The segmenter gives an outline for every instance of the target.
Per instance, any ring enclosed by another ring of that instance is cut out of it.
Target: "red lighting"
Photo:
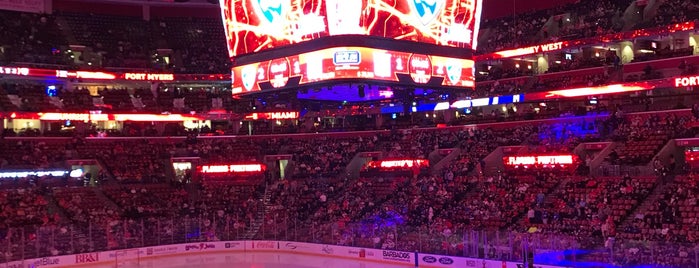
[[[254,120],[265,120],[263,119],[272,120],[281,120],[294,119],[298,119],[300,115],[299,112],[295,112],[291,111],[293,112],[279,112],[257,113],[253,113],[249,115],[246,116],[245,119]]]
[[[539,53],[550,52],[563,49],[563,48],[568,46],[568,42],[554,42],[556,43],[551,43],[526,47],[515,49],[496,52],[494,54],[498,56],[495,58],[507,58],[535,54]]]
[[[572,155],[551,155],[549,156],[518,156],[504,157],[504,164],[507,166],[524,166],[541,165],[545,166],[552,165],[570,165],[574,163],[576,157]]]
[[[107,80],[113,80],[117,78],[117,75],[113,73],[100,72],[82,71],[55,70],[55,77],[60,78],[73,78],[84,79]]]
[[[560,50],[566,48],[580,47],[581,46],[601,44],[616,41],[629,40],[651,36],[666,36],[670,34],[678,32],[691,31],[695,29],[695,25],[694,20],[682,23],[667,25],[655,28],[640,29],[632,31],[602,35],[589,38],[569,41],[559,42],[533,46],[501,51],[476,57],[476,61],[494,60],[502,58],[514,57],[554,51]]]
[[[64,121],[68,120],[75,121],[91,121],[95,122],[100,121],[129,121],[152,122],[177,122],[202,120],[201,118],[189,115],[171,114],[164,115],[162,114],[111,114],[89,113],[40,113],[32,115],[24,115],[22,119],[27,119],[38,118],[39,120],[50,121]]]
[[[648,85],[642,84],[614,84],[610,85],[595,87],[587,87],[570,89],[549,91],[546,97],[578,97],[583,96],[598,95],[618,93],[640,91],[653,89],[653,87]]]
[[[194,121],[201,120],[201,118],[195,116],[175,114],[169,114],[165,115],[159,114],[114,114],[113,116],[114,120],[119,121],[130,121],[153,122],[173,122]]]
[[[205,165],[201,167],[201,172],[204,173],[257,173],[261,172],[266,168],[260,164],[233,164],[231,165]]]
[[[699,76],[686,76],[684,77],[678,77],[674,79],[674,83],[675,87],[682,87],[695,86],[699,85]]]
[[[429,167],[429,162],[424,159],[408,159],[404,160],[392,160],[376,161],[372,161],[367,165],[370,167],[385,169],[402,168]]]
[[[174,75],[175,74],[164,74],[142,73],[125,73],[123,76],[125,80],[149,81],[171,81],[175,80]]]
[[[99,121],[108,121],[110,117],[106,114],[100,114],[78,113],[44,113],[40,115],[39,119],[45,121],[68,121],[66,120],[75,121],[94,121],[92,122]]]
[[[14,75],[27,76],[30,74],[30,70],[29,68],[9,67],[4,67],[0,66],[0,74]]]

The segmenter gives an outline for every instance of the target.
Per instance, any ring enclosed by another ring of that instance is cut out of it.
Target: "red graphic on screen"
[[[430,58],[426,55],[417,54],[413,54],[410,58],[409,63],[409,67],[410,74],[412,78],[416,83],[420,83],[422,84],[426,83],[431,79],[432,75],[432,64]]]
[[[456,47],[475,48],[480,16],[481,0],[305,0],[221,0],[221,10],[228,43],[230,57],[301,42],[325,36],[346,35],[350,34],[367,35]]]
[[[269,65],[269,69],[268,76],[269,74],[269,79],[273,87],[277,88],[285,86],[288,81],[290,72],[290,68],[289,61],[285,58],[275,59],[270,61]]]

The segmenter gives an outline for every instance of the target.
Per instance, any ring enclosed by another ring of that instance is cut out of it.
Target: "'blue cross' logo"
[[[445,4],[445,0],[410,0],[411,7],[418,17],[420,21],[423,25],[427,25],[438,16],[439,16]]]
[[[273,24],[282,21],[285,14],[289,6],[289,0],[254,0],[253,2],[255,5],[255,10],[261,15],[260,19],[267,23]]]
[[[462,67],[459,61],[455,60],[451,61],[447,61],[446,67],[447,75],[452,84],[455,85],[459,83],[462,75]]]
[[[257,72],[256,67],[253,65],[250,65],[243,67],[241,71],[241,78],[246,91],[248,91],[252,90],[256,80],[256,76]]]

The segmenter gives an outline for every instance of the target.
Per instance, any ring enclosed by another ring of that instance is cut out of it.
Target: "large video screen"
[[[473,60],[400,52],[362,47],[336,47],[251,64],[233,67],[231,73],[233,94],[261,91],[260,82],[269,82],[273,88],[280,88],[285,86],[291,77],[300,77],[299,85],[337,79],[366,79],[399,82],[397,74],[408,74],[416,84],[427,84],[432,77],[440,77],[444,78],[442,85],[453,87],[474,87],[474,64]]]
[[[227,39],[230,57],[301,42],[325,36],[348,35],[369,35],[393,39],[414,41],[440,45],[475,49],[480,21],[481,0],[220,0],[222,16]]]

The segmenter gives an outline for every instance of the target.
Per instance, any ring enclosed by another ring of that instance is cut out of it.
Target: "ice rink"
[[[219,268],[334,268],[398,268],[413,267],[413,265],[402,265],[338,258],[332,258],[320,256],[280,253],[264,253],[241,252],[237,253],[213,253],[197,255],[184,255],[147,258],[136,261],[130,260],[117,263],[103,263],[92,265],[82,265],[79,267],[92,268],[185,268],[196,267]]]

